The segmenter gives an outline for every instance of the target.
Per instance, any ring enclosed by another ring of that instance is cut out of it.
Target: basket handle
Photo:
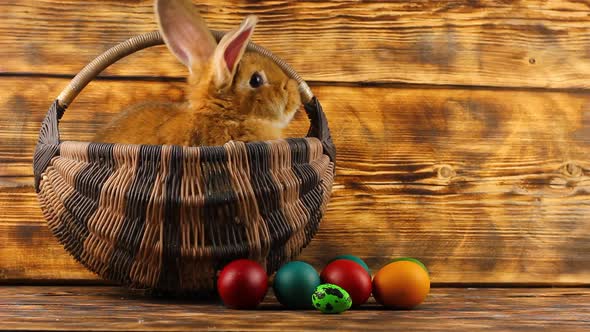
[[[165,44],[158,30],[131,38],[111,48],[86,65],[70,82],[53,103],[47,113],[39,131],[39,137],[33,158],[33,171],[35,175],[35,188],[38,192],[42,174],[50,163],[52,158],[59,154],[60,137],[59,132],[59,122],[67,108],[87,85],[97,76],[110,65],[127,56],[148,47]],[[330,157],[331,162],[336,163],[336,150],[328,126],[328,121],[319,101],[313,94],[305,81],[286,62],[274,55],[267,49],[250,42],[247,49],[269,57],[281,67],[289,77],[297,81],[302,100],[310,122],[308,137],[317,137],[322,143],[324,154]],[[223,32],[213,31],[213,36],[219,41],[223,36]]]
[[[163,38],[158,30],[133,37],[109,49],[85,66],[70,82],[57,98],[57,108],[55,120],[59,121],[67,108],[90,81],[96,77],[106,68],[117,61],[133,53],[149,47],[164,44]],[[331,161],[335,162],[335,148],[332,141],[327,119],[319,102],[308,85],[291,66],[267,49],[249,41],[247,50],[256,52],[270,58],[292,79],[298,83],[302,101],[310,122],[310,127],[307,137],[317,137],[324,144],[324,153],[330,156]],[[225,33],[217,31],[211,31],[218,42]],[[56,122],[53,132],[56,136],[52,141],[59,141],[59,130]],[[40,142],[43,140],[40,134]]]
[[[60,105],[65,108],[70,105],[83,88],[101,72],[109,66],[124,57],[148,47],[165,44],[159,31],[154,31],[149,33],[144,34],[133,37],[111,48],[96,58],[82,69],[72,80],[64,90],[60,94],[57,99]],[[295,80],[298,84],[301,95],[302,102],[305,104],[311,101],[314,97],[312,92],[307,84],[297,73],[293,68],[284,61],[265,48],[255,44],[250,41],[247,46],[247,50],[256,52],[272,59],[290,78]],[[217,31],[211,31],[217,42],[223,37],[224,33]]]
[[[60,135],[59,130],[59,121],[67,108],[87,85],[92,80],[101,72],[109,66],[124,57],[141,50],[153,46],[160,45],[164,43],[159,31],[155,31],[133,37],[111,48],[93,60],[80,71],[60,94],[50,108],[42,124],[37,145],[35,150],[33,163],[35,178],[35,185],[37,191],[41,175],[53,157],[59,154]],[[249,41],[247,49],[261,54],[270,58],[291,78],[298,82],[302,101],[310,122],[310,126],[307,137],[316,137],[322,142],[324,153],[329,156],[331,161],[335,163],[335,147],[332,140],[326,117],[320,104],[305,81],[296,73],[294,69],[281,59],[274,55],[268,50]],[[211,31],[218,42],[223,36],[223,32]]]

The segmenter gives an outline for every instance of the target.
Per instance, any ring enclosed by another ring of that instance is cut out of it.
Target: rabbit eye
[[[252,88],[257,88],[263,85],[264,81],[264,80],[261,74],[257,72],[256,72],[254,73],[253,73],[250,79],[249,83]]]

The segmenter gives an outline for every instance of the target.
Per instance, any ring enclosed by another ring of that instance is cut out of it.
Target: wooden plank
[[[564,203],[545,204],[535,209],[532,202],[521,201],[509,202],[496,198],[484,204],[473,198],[462,203],[435,197],[410,195],[369,193],[336,189],[319,233],[298,258],[309,262],[319,270],[333,257],[343,253],[353,253],[364,258],[374,272],[393,258],[403,256],[417,257],[429,267],[432,282],[448,284],[503,284],[575,285],[588,284],[588,270],[590,245],[586,215],[576,211],[576,206],[588,204],[588,197]],[[31,188],[26,195],[2,192],[0,206],[4,210],[0,225],[0,239],[4,245],[0,249],[0,281],[4,282],[69,281],[99,280],[87,271],[67,254],[45,226]],[[545,210],[549,211],[537,220],[531,220]]]
[[[590,275],[590,224],[588,217],[590,206],[590,94],[466,89],[400,89],[315,86],[314,90],[322,102],[329,118],[338,152],[337,178],[332,201],[318,236],[301,256],[319,267],[331,257],[346,252],[353,252],[366,258],[372,268],[377,268],[392,257],[410,255],[424,260],[431,268],[433,281],[440,283],[502,283],[580,284],[588,282]],[[0,96],[0,122],[0,242],[0,265],[3,280],[87,279],[93,277],[76,266],[45,228],[32,188],[31,157],[39,124],[48,105],[66,81],[62,79],[2,78],[0,86],[6,93]],[[66,114],[62,123],[63,138],[86,140],[123,105],[148,99],[182,99],[182,84],[164,82],[98,81],[91,84]],[[306,132],[304,115],[300,114],[290,131],[293,135]]]
[[[496,90],[492,89],[394,88],[329,86],[313,86],[315,93],[323,104],[331,124],[332,135],[338,148],[339,176],[364,181],[364,185],[418,181],[440,168],[447,178],[471,182],[470,175],[491,177],[512,176],[518,171],[534,172],[533,168],[540,167],[570,175],[574,178],[586,174],[590,137],[590,93],[575,93]],[[19,177],[31,175],[32,154],[38,135],[38,129],[47,109],[68,81],[54,78],[6,77],[0,79],[0,88],[4,92],[0,97],[0,146],[0,177]],[[178,101],[183,100],[185,84],[179,82],[139,81],[95,81],[88,86],[66,113],[61,123],[62,138],[72,140],[90,140],[98,128],[127,106],[148,100],[163,101],[167,100]],[[299,113],[288,133],[297,137],[306,133],[308,124],[304,113]],[[484,173],[475,175],[471,172],[485,169]],[[564,183],[556,180],[552,185]]]
[[[228,310],[215,300],[195,301],[145,298],[138,292],[129,292],[113,287],[23,287],[0,287],[0,331],[60,330],[65,331],[191,331],[202,330],[277,331],[313,331],[336,328],[340,331],[358,330],[375,331],[390,331],[393,326],[402,330],[423,331],[441,331],[456,330],[457,326],[467,330],[506,331],[528,331],[551,330],[585,331],[590,323],[590,288],[547,289],[478,289],[434,288],[424,304],[414,310],[402,311],[385,310],[371,300],[359,310],[352,310],[340,315],[321,315],[314,311],[295,311],[283,310],[270,293],[257,311]]]
[[[364,2],[340,0],[322,1],[279,0],[275,1],[217,0],[197,3],[211,27],[225,31],[237,25],[246,14],[255,14],[261,17],[254,40],[276,52],[301,72],[303,77],[311,81],[356,82],[396,82],[419,84],[554,88],[590,88],[590,18],[587,2],[575,0],[544,1],[540,0],[512,1],[368,1]],[[152,0],[132,0],[118,1],[8,0],[0,2],[0,73],[39,73],[72,75],[102,51],[132,36],[157,29],[152,12]],[[186,76],[186,71],[168,53],[163,46],[128,58],[107,71],[106,75]]]
[[[92,281],[102,283],[106,283],[99,279],[91,272],[87,270],[73,259],[59,244],[51,235],[49,231],[44,225],[20,223],[7,225],[3,223],[0,227],[5,233],[0,237],[4,241],[0,252],[2,256],[0,263],[0,279],[3,283],[12,282],[31,282],[43,280],[48,280],[81,283]],[[37,213],[27,212],[27,215],[36,215]]]

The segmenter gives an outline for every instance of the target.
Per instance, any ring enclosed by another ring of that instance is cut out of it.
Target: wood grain
[[[590,87],[590,24],[589,5],[586,1],[570,0],[549,1],[537,0],[513,1],[472,0],[452,1],[305,1],[283,0],[271,1],[198,1],[199,7],[212,28],[226,31],[238,24],[246,14],[256,14],[261,18],[254,40],[276,52],[310,81],[351,82],[387,82],[419,84],[576,89]],[[27,0],[7,0],[0,3],[0,73],[34,73],[72,75],[102,51],[132,36],[156,29],[151,0],[99,1]],[[184,77],[187,71],[162,47],[136,54],[107,70],[106,75]]]
[[[331,329],[342,331],[390,331],[393,325],[396,329],[418,331],[441,331],[456,330],[457,326],[465,330],[508,331],[533,331],[548,330],[585,331],[590,323],[590,288],[549,289],[472,289],[434,288],[425,302],[415,310],[403,311],[393,311],[384,309],[372,301],[358,310],[349,311],[340,315],[322,315],[316,311],[290,311],[282,309],[270,293],[264,303],[255,311],[227,310],[216,300],[202,301],[158,299],[146,297],[137,292],[129,292],[113,287],[0,287],[0,331],[24,330],[103,331],[194,331],[198,330],[251,331],[313,331]]]
[[[392,330],[440,331],[456,329],[502,331],[586,331],[590,325],[590,288],[464,288],[475,287],[590,286],[590,53],[590,3],[577,0],[348,1],[240,0],[194,1],[213,29],[229,30],[250,13],[261,17],[254,41],[275,51],[307,79],[326,110],[338,150],[337,173],[332,199],[318,235],[300,257],[320,269],[334,255],[350,253],[363,257],[374,271],[394,257],[413,255],[429,267],[434,287],[425,304],[412,311],[388,311],[371,302],[363,308],[334,316],[308,311],[284,311],[270,292],[259,311],[228,311],[216,300],[178,300],[146,297],[142,292],[107,286],[18,286],[14,284],[106,284],[70,257],[46,228],[32,185],[32,154],[41,120],[51,102],[74,74],[104,50],[132,36],[156,29],[151,0],[4,0],[0,5],[0,224],[0,331],[29,330],[103,331],[194,330]],[[101,80],[91,83],[67,113],[61,125],[63,139],[89,140],[95,131],[125,106],[147,100],[182,100],[186,70],[161,46],[132,55],[106,70]],[[302,136],[308,127],[304,114],[300,113],[289,130],[290,136]]]
[[[547,214],[547,220],[524,220],[531,209],[530,204],[519,203],[522,207],[510,207],[508,211],[503,211],[508,203],[496,200],[482,208],[469,204],[463,205],[429,197],[421,199],[411,195],[380,195],[336,190],[328,212],[317,236],[299,258],[312,264],[319,270],[334,256],[349,252],[363,257],[374,272],[394,257],[409,256],[418,258],[428,266],[433,283],[454,284],[487,284],[588,285],[588,229],[583,216],[573,218],[569,215],[572,205],[587,204],[579,201],[562,206],[549,206],[542,209],[557,211]],[[45,226],[35,199],[23,201],[25,216],[5,213],[0,229],[3,245],[0,249],[0,282],[78,282],[99,279],[79,265],[67,254]],[[0,202],[1,207],[18,205],[4,198]],[[35,195],[29,188],[29,196]]]
[[[360,88],[333,86],[313,86],[329,117],[338,153],[337,178],[332,201],[319,234],[301,256],[320,268],[331,256],[351,251],[365,258],[374,270],[394,256],[414,256],[423,260],[432,271],[432,281],[440,283],[504,283],[587,284],[590,276],[590,224],[588,217],[590,206],[590,94],[469,89]],[[95,278],[75,265],[45,228],[31,185],[31,156],[40,122],[46,109],[66,80],[42,78],[2,78],[0,86],[6,93],[0,96],[0,104],[10,106],[0,109],[0,181],[0,241],[7,244],[0,248],[0,265],[3,280],[90,279]],[[123,81],[96,81],[91,84],[65,114],[61,127],[65,139],[89,140],[94,131],[124,105],[148,99],[182,99],[182,83]],[[301,113],[289,132],[294,135],[304,133],[307,123]]]

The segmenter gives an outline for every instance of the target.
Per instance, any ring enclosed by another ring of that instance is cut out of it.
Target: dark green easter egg
[[[347,292],[342,288],[336,285],[330,284],[322,284],[315,289],[311,299],[314,307],[324,313],[335,314],[343,312],[349,309],[352,304],[352,300]]]
[[[320,278],[317,271],[310,265],[301,261],[293,261],[282,266],[275,275],[273,283],[273,289],[277,298],[280,303],[288,308],[295,309],[304,309],[311,308],[312,304],[310,299],[316,288],[320,283]]]
[[[428,273],[430,273],[429,272],[425,265],[420,261],[414,258],[408,257],[398,257],[400,258],[396,258],[390,261],[389,263],[393,263],[399,261],[408,261],[413,262],[419,265]]]
[[[336,260],[340,259],[344,259],[353,261],[357,263],[363,267],[367,272],[367,273],[371,274],[371,272],[367,264],[362,259],[357,256],[356,256],[349,254],[343,254],[345,255],[340,255],[334,258],[328,262],[328,264]]]

